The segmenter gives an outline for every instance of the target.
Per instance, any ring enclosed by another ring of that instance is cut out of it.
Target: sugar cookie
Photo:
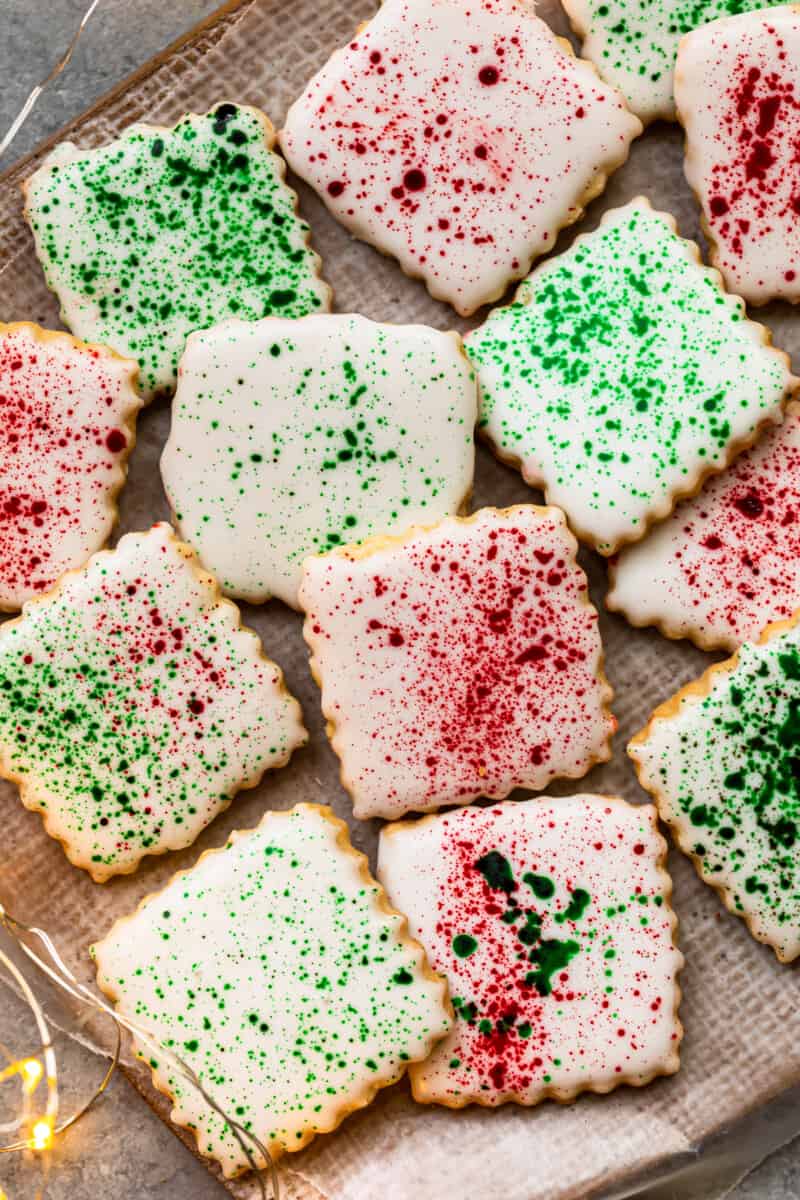
[[[530,1105],[549,1097],[565,1102],[583,1091],[608,1092],[623,1082],[639,1086],[679,1068],[678,973],[684,961],[674,942],[676,921],[670,906],[671,881],[664,868],[666,846],[658,831],[654,806],[631,806],[617,797],[573,795],[459,810],[382,829],[378,873],[391,901],[407,913],[411,930],[427,951],[432,967],[447,978],[456,1015],[455,1027],[429,1058],[410,1069],[415,1099],[460,1107],[473,1102],[492,1107],[511,1100]]]
[[[656,625],[668,637],[689,637],[703,649],[734,649],[744,641],[755,641],[768,622],[788,618],[800,605],[800,403],[790,404],[783,424],[769,431],[756,446],[739,457],[727,471],[711,479],[695,498],[680,505],[667,520],[655,527],[641,543],[625,549],[610,569],[611,589],[606,600],[610,610],[622,612],[633,625]]]
[[[800,134],[800,6],[784,6],[747,13],[712,23],[688,35],[681,43],[676,67],[675,94],[679,117],[686,130],[685,177],[702,205],[704,230],[711,245],[710,261],[721,271],[729,287],[756,306],[775,298],[800,302],[800,186],[797,157]]]
[[[465,338],[466,350],[477,368],[481,398],[480,425],[501,459],[517,464],[529,485],[544,488],[548,501],[563,508],[575,533],[605,556],[643,536],[651,522],[669,515],[678,498],[695,493],[708,473],[722,469],[737,452],[754,440],[762,423],[778,420],[787,391],[794,383],[785,354],[770,347],[768,330],[745,319],[741,301],[722,291],[717,274],[702,266],[696,246],[678,236],[672,217],[654,211],[641,196],[622,208],[607,212],[597,230],[579,237],[569,250],[545,263],[522,284],[512,305],[492,312],[484,324]]]
[[[258,636],[240,626],[238,608],[220,599],[216,583],[197,568],[192,552],[163,523],[146,532],[126,535],[114,550],[99,553],[82,570],[66,575],[53,592],[26,605],[22,617],[0,627],[0,775],[19,784],[22,803],[42,815],[47,832],[61,842],[70,861],[88,871],[97,882],[134,871],[143,856],[189,846],[241,787],[255,786],[267,768],[281,766],[305,739],[299,707],[285,689],[280,669],[263,657]]]
[[[255,830],[233,834],[226,848],[203,855],[191,870],[179,873],[164,890],[147,898],[134,914],[117,922],[105,939],[93,947],[100,987],[127,1013],[187,1062],[220,1107],[253,1132],[273,1154],[301,1149],[316,1134],[334,1129],[349,1113],[368,1104],[378,1089],[396,1081],[410,1064],[427,1056],[435,1042],[450,1030],[453,1020],[443,981],[430,971],[420,946],[408,936],[405,918],[388,906],[383,889],[371,878],[365,857],[352,848],[345,825],[323,807],[302,803],[289,812],[268,812]],[[173,1099],[172,1120],[194,1132],[200,1152],[219,1161],[227,1178],[247,1168],[247,1160],[227,1126],[196,1092],[145,1048],[155,1085]]]
[[[477,398],[475,377],[457,336],[420,326],[381,325],[357,315],[323,315],[294,320],[269,319],[255,323],[230,321],[190,338],[180,366],[170,437],[161,460],[164,484],[182,533],[229,594],[257,603],[274,594],[295,607],[304,557],[375,534],[400,530],[422,520],[429,523],[460,510],[472,486]]]
[[[595,64],[602,77],[620,90],[631,109],[645,123],[661,118],[671,120],[676,116],[673,89],[675,60],[681,37],[695,28],[731,14],[771,6],[760,0],[641,0],[636,4],[621,0],[562,0],[574,30],[583,40],[581,53]]]
[[[81,566],[106,543],[116,518],[115,499],[125,481],[127,459],[135,439],[135,419],[142,402],[135,389],[136,365],[103,347],[81,343],[66,334],[50,332],[30,323],[0,324],[0,610],[16,611],[28,600],[50,589],[63,572]]]
[[[353,796],[356,817],[392,817],[454,803],[465,804],[479,796],[504,797],[517,787],[541,789],[556,777],[579,777],[610,756],[609,742],[616,724],[607,706],[612,694],[602,671],[602,650],[596,614],[587,597],[585,575],[575,562],[576,545],[559,509],[521,506],[504,510],[484,509],[467,519],[447,518],[431,529],[414,529],[401,538],[382,538],[306,560],[300,592],[312,669],[322,689],[322,706],[334,750],[341,760],[343,784]]]
[[[730,912],[743,917],[755,938],[772,946],[780,961],[790,962],[800,954],[800,800],[797,749],[800,732],[800,629],[798,613],[792,620],[768,626],[759,644],[745,643],[734,657],[714,666],[655,710],[647,726],[628,745],[642,786],[655,797],[662,820],[669,824],[680,848],[693,859],[700,877],[717,890]]]
[[[26,212],[47,281],[60,300],[63,321],[80,337],[104,343],[139,362],[141,391],[146,397],[174,389],[177,364],[188,334],[231,316],[254,319],[273,314],[290,317],[328,308],[331,293],[318,274],[319,260],[309,246],[309,227],[297,216],[295,195],[284,182],[285,164],[272,149],[276,138],[270,122],[258,109],[223,103],[205,115],[188,114],[173,128],[140,124],[130,127],[114,143],[83,151],[70,142],[59,145],[25,184]]]
[[[291,167],[317,190],[334,216],[357,236],[398,260],[406,274],[423,279],[433,297],[448,302],[464,315],[501,296],[508,283],[526,274],[534,258],[551,249],[559,229],[579,219],[585,205],[603,190],[607,176],[623,162],[642,125],[625,107],[622,98],[540,20],[528,0],[384,0],[377,14],[318,73],[290,109],[279,140]]]

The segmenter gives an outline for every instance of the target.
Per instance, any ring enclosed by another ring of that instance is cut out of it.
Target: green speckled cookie
[[[370,876],[365,857],[351,848],[345,825],[325,807],[303,803],[288,812],[268,812],[256,830],[234,833],[226,848],[203,855],[192,870],[178,874],[164,890],[147,898],[134,914],[118,922],[105,939],[93,947],[100,987],[116,1002],[119,1011],[135,1019],[195,1070],[207,1092],[274,1154],[301,1149],[316,1134],[334,1129],[350,1112],[369,1103],[378,1089],[399,1079],[409,1064],[424,1059],[453,1023],[443,981],[431,973],[420,946],[409,938],[405,919],[389,907],[382,889]],[[248,1167],[246,1158],[227,1126],[196,1092],[147,1051],[156,1086],[174,1099],[173,1120],[194,1132],[200,1152],[217,1160],[228,1178]]]
[[[356,314],[327,314],[295,320],[228,321],[191,337],[182,358],[170,434],[161,462],[164,485],[181,531],[229,594],[258,604],[273,594],[294,607],[305,557],[377,534],[403,531],[415,523],[431,524],[460,510],[472,486],[477,395],[475,377],[457,336],[423,326],[379,324]]]
[[[800,615],[767,627],[759,644],[745,643],[734,657],[710,668],[701,679],[688,685],[654,712],[646,728],[627,747],[642,784],[656,799],[661,818],[671,826],[681,849],[692,857],[702,879],[719,891],[729,911],[744,918],[753,936],[773,947],[780,961],[788,962],[800,955],[800,640]]]
[[[175,388],[177,362],[189,333],[234,315],[249,320],[273,314],[294,317],[329,308],[330,290],[318,275],[319,260],[308,245],[309,227],[297,216],[295,195],[284,182],[284,163],[272,149],[276,137],[268,119],[258,109],[226,103],[203,115],[187,115],[173,128],[134,124],[114,143],[92,150],[81,150],[71,143],[59,145],[25,184],[26,212],[48,283],[61,302],[63,321],[81,338],[106,344],[139,362],[141,391],[146,397]]]
[[[655,211],[641,196],[622,208],[606,212],[598,229],[578,238],[571,248],[534,271],[519,289],[512,305],[494,310],[483,325],[467,336],[464,345],[478,372],[481,409],[479,424],[501,459],[517,464],[529,485],[543,488],[549,502],[563,508],[574,532],[605,556],[642,537],[651,523],[668,515],[679,498],[695,494],[706,475],[723,469],[737,452],[752,442],[765,422],[778,421],[788,392],[794,384],[786,355],[770,346],[768,330],[745,319],[743,302],[723,290],[718,274],[702,265],[696,245],[679,237],[672,217]]]
[[[678,44],[684,34],[719,18],[773,6],[763,0],[562,0],[576,34],[584,38],[581,53],[596,65],[601,76],[623,93],[631,110],[646,123],[658,118],[675,119],[673,80]]]
[[[69,859],[99,882],[135,870],[142,857],[189,846],[241,787],[256,785],[266,769],[282,766],[305,738],[299,706],[286,690],[280,669],[264,657],[258,636],[240,626],[237,606],[220,598],[216,582],[199,570],[191,549],[176,539],[168,525],[158,524],[147,532],[126,535],[113,551],[98,553],[82,570],[66,574],[54,591],[25,605],[22,617],[0,629],[0,775],[19,784],[22,803],[42,815],[47,832],[62,843]]]

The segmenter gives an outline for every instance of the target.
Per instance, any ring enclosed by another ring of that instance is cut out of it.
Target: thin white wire
[[[62,58],[58,60],[46,77],[32,89],[23,106],[0,143],[0,158],[9,148],[27,119],[45,88],[66,68],[70,61],[79,40],[83,32],[101,0],[92,0],[82,18],[81,21]]]

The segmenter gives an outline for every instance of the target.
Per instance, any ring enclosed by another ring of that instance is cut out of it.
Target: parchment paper
[[[639,1091],[625,1088],[608,1097],[584,1097],[567,1109],[548,1103],[536,1109],[466,1110],[459,1112],[415,1106],[403,1083],[382,1093],[373,1105],[281,1167],[287,1197],[297,1200],[430,1200],[446,1195],[453,1200],[502,1196],[504,1200],[555,1200],[624,1193],[647,1173],[661,1178],[722,1126],[728,1125],[800,1080],[800,977],[749,936],[741,922],[728,915],[682,856],[673,853],[671,863],[685,959],[683,1017],[686,1029],[681,1073]],[[0,894],[21,918],[45,925],[81,978],[92,978],[86,945],[206,849],[223,844],[232,829],[253,827],[266,808],[284,809],[303,799],[327,803],[350,822],[354,843],[374,856],[377,822],[355,822],[322,728],[317,690],[310,677],[298,616],[273,601],[262,608],[243,607],[246,622],[256,628],[303,706],[312,741],[286,768],[239,797],[188,851],[146,862],[135,875],[100,886],[68,864],[59,846],[43,833],[39,817],[23,810],[11,785],[0,785]],[[83,145],[101,144],[134,120],[172,122],[186,110],[203,111],[223,98],[257,104],[279,125],[289,103],[327,56],[376,10],[375,0],[248,0],[228,5],[217,19],[152,65],[65,132]],[[604,790],[643,800],[623,747],[654,706],[706,667],[710,656],[602,613],[606,569],[598,558],[582,554],[598,607],[619,723],[613,761],[561,790]],[[447,307],[431,301],[421,284],[407,280],[395,264],[348,237],[306,188],[299,186],[301,205],[340,311],[359,311],[378,320],[425,322],[439,328],[466,328]],[[576,229],[594,228],[603,210],[642,192],[677,218],[683,235],[698,237],[697,209],[682,176],[682,133],[659,123],[634,144],[630,159]],[[35,167],[35,158],[0,177],[0,320],[29,319],[58,328],[57,304],[47,291],[22,216],[18,182]],[[157,404],[143,413],[116,536],[169,516],[156,464],[169,426],[169,405]],[[541,500],[516,475],[480,450],[473,506]],[[800,370],[800,315],[778,305],[757,312]],[[150,1103],[166,1118],[168,1103],[151,1089],[148,1071],[129,1063],[132,1078]],[[562,34],[568,29],[555,0],[543,0],[539,12]],[[233,1195],[250,1200],[257,1195],[251,1179],[227,1185]],[[567,247],[574,230],[559,238],[557,249]]]

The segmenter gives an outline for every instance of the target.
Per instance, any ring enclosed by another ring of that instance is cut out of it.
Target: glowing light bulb
[[[42,1078],[44,1070],[40,1061],[36,1058],[29,1058],[24,1061],[21,1066],[21,1072],[23,1076],[23,1080],[26,1091],[30,1093],[34,1091]]]
[[[52,1145],[53,1139],[52,1123],[47,1119],[40,1119],[33,1126],[31,1131],[30,1144],[31,1149],[38,1151],[45,1151]]]

